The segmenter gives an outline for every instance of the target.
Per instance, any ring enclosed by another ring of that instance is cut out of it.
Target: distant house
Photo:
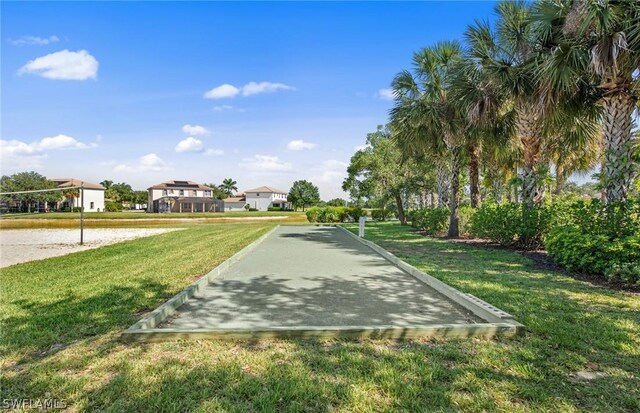
[[[231,196],[223,200],[224,204],[225,211],[244,211],[247,204],[245,194],[240,194],[233,196]]]
[[[57,184],[58,188],[73,187],[78,187],[82,186],[84,189],[84,212],[100,212],[105,210],[105,188],[101,185],[72,178],[57,178],[55,179],[49,179]],[[80,189],[76,189],[75,196],[65,196],[63,200],[57,204],[57,209],[62,209],[62,210],[82,207]]]
[[[246,203],[250,205],[250,208],[254,208],[260,211],[265,211],[269,208],[288,208],[287,197],[287,192],[268,186],[263,186],[261,187],[255,188],[245,191],[245,197]]]
[[[178,181],[174,180],[158,184],[148,188],[148,197],[147,212],[154,212],[158,213],[163,212],[181,213],[202,212],[224,212],[224,203],[223,201],[213,197],[212,188],[207,186],[190,181]]]

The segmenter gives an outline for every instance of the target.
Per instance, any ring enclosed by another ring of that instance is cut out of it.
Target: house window
[[[174,194],[174,190],[172,189],[170,190],[169,191],[170,194]]]
[[[184,190],[179,190],[179,194],[180,196],[184,196]]]
[[[259,197],[260,195],[260,193],[257,193],[256,196]]]
[[[192,193],[194,197],[197,196],[197,190],[193,190]]]
[[[162,192],[162,194],[163,196],[167,196],[168,192],[165,188]]]
[[[207,197],[211,197],[211,191],[209,190],[205,190],[204,192],[204,196]]]
[[[94,209],[94,202],[90,202],[90,209]]]

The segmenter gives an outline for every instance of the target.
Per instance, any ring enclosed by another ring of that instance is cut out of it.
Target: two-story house
[[[148,188],[148,197],[147,212],[195,213],[200,212],[224,212],[224,201],[214,198],[212,188],[207,186],[190,181],[176,181],[174,180],[158,184]]]
[[[268,186],[263,186],[251,189],[245,191],[245,199],[247,204],[249,204],[250,208],[254,208],[261,211],[266,211],[269,207],[278,208],[288,208],[287,197],[287,192]]]

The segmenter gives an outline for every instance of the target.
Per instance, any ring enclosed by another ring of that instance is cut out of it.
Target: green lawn
[[[236,342],[203,341],[129,345],[116,341],[120,332],[138,319],[141,312],[152,308],[270,228],[269,224],[198,225],[185,230],[43,261],[18,265],[2,270],[0,312],[2,319],[2,398],[63,398],[73,411],[257,411],[280,412],[453,411],[640,411],[640,296],[592,286],[559,274],[535,269],[530,261],[510,251],[489,250],[424,238],[395,223],[367,224],[367,237],[420,268],[458,288],[471,293],[511,313],[530,330],[515,339],[393,342],[389,341],[292,341]],[[594,372],[595,380],[582,380],[577,372]]]

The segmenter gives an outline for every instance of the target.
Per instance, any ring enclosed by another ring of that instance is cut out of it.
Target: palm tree
[[[80,190],[78,188],[74,188],[72,189],[63,190],[62,192],[64,197],[71,200],[71,206],[70,211],[73,212],[73,208],[75,207],[75,199],[77,199],[80,195]]]
[[[541,0],[536,4],[535,17],[540,36],[548,46],[541,77],[545,88],[554,93],[557,102],[586,88],[585,83],[597,93],[602,111],[603,148],[602,177],[606,202],[623,201],[628,196],[637,167],[633,161],[633,139],[632,128],[633,114],[637,107],[640,82],[636,74],[640,66],[640,1],[590,0]]]
[[[234,192],[238,190],[236,181],[230,178],[226,178],[228,179],[224,179],[222,184],[220,185],[220,189],[222,189],[228,196],[232,196]]]
[[[457,41],[439,42],[433,47],[426,48],[414,54],[413,60],[415,77],[406,71],[399,73],[392,84],[396,98],[396,106],[391,111],[392,123],[402,121],[402,115],[409,116],[408,123],[412,120],[417,127],[413,134],[403,135],[417,141],[417,146],[443,146],[437,142],[441,140],[448,152],[450,168],[451,188],[449,203],[450,217],[448,236],[459,237],[459,220],[458,216],[460,180],[464,142],[461,125],[462,121],[461,113],[450,95],[451,69],[461,57],[462,49]],[[414,110],[407,110],[407,105]],[[402,140],[403,134],[397,137]]]

